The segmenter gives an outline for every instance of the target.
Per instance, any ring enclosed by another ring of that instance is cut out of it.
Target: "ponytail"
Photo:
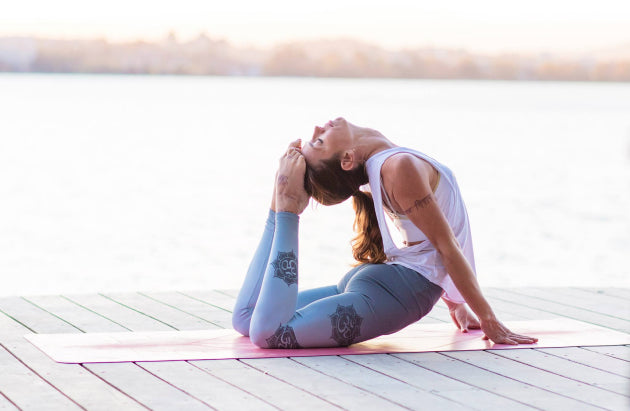
[[[384,263],[386,257],[371,194],[360,191],[359,187],[367,183],[368,179],[364,163],[348,171],[341,169],[341,152],[329,159],[320,161],[319,167],[315,168],[307,165],[304,184],[308,194],[321,204],[326,205],[338,204],[353,196],[353,206],[356,214],[353,227],[357,235],[352,241],[353,255],[357,263]]]
[[[371,194],[358,190],[353,195],[353,207],[356,213],[353,227],[357,235],[352,241],[353,258],[360,263],[383,263],[386,259],[382,238],[380,231],[373,201]]]

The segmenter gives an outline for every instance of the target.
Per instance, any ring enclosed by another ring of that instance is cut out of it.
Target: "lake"
[[[310,138],[314,127],[340,115],[357,124],[377,129],[397,144],[421,150],[450,167],[457,176],[470,215],[480,284],[487,286],[630,286],[630,83],[516,82],[229,77],[0,74],[0,295],[148,290],[177,290],[239,287],[259,238],[267,212],[277,160],[290,140]],[[353,211],[346,203],[335,207],[310,206],[301,218],[300,257],[300,287],[334,284],[350,266]]]

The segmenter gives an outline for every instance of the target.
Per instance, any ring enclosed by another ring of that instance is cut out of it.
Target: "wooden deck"
[[[0,298],[0,410],[86,409],[91,410],[163,409],[176,410],[214,409],[226,410],[307,409],[378,409],[466,410],[521,409],[569,410],[594,409],[630,410],[630,346],[613,346],[493,351],[363,355],[269,359],[118,363],[73,365],[55,363],[22,337],[28,333],[48,333],[181,330],[223,328],[229,327],[235,291],[196,291],[188,292],[38,296]],[[502,320],[544,319],[563,316],[630,333],[630,288],[491,289],[484,290]],[[450,322],[446,308],[441,302],[424,321]]]

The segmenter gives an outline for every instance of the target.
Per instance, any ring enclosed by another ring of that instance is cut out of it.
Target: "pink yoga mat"
[[[535,336],[540,340],[536,344],[512,346],[496,344],[482,339],[483,333],[477,330],[464,333],[457,330],[453,324],[430,324],[416,323],[396,333],[346,347],[336,348],[290,349],[261,349],[253,345],[248,338],[244,337],[232,330],[209,330],[154,332],[127,332],[71,334],[29,334],[24,337],[57,362],[73,363],[128,362],[217,359],[286,357],[388,353],[472,350],[528,348],[543,348],[577,346],[630,344],[630,335],[590,324],[563,318],[553,320],[515,321],[505,323],[514,332]]]

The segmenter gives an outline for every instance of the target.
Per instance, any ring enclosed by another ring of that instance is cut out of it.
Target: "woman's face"
[[[337,152],[351,149],[354,143],[350,129],[350,124],[344,118],[340,117],[327,123],[322,127],[316,126],[311,140],[305,143],[301,150],[306,161],[309,166],[314,166],[322,160],[330,159]]]

